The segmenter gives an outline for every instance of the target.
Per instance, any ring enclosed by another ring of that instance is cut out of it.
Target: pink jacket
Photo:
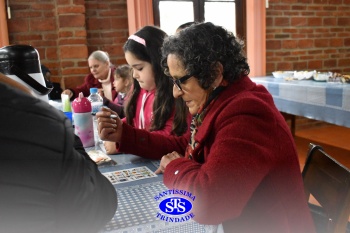
[[[195,138],[200,146],[192,152],[194,160],[183,158],[176,159],[167,165],[164,175],[164,184],[170,189],[180,189],[190,192],[196,196],[193,206],[194,220],[203,224],[223,224],[225,232],[259,233],[310,233],[315,232],[312,220],[304,193],[303,185],[295,143],[288,126],[280,113],[275,106],[272,97],[264,86],[254,84],[247,76],[227,87],[219,96],[199,128]],[[180,137],[170,136],[154,135],[123,125],[123,136],[120,146],[123,151],[153,159],[157,159],[169,152],[176,151],[183,155],[188,142],[189,134]]]
[[[135,128],[150,130],[152,118],[153,118],[153,105],[155,97],[155,94],[156,90],[153,90],[149,92],[143,89],[141,89],[137,100],[136,113],[134,118],[133,121]],[[172,125],[174,117],[174,113],[166,122],[165,126],[162,130],[158,130],[155,132],[166,135],[170,135],[172,130]],[[143,106],[143,114],[141,114],[141,110]]]
[[[153,116],[153,104],[156,90],[149,91],[149,92],[143,89],[141,89],[137,99],[136,112],[134,119],[133,118],[134,127],[138,129],[144,129],[148,131],[150,130],[152,118]],[[174,119],[174,112],[171,117],[167,120],[164,128],[160,130],[154,131],[151,133],[155,133],[165,135],[171,135],[173,121]],[[126,118],[124,118],[122,122],[126,122]],[[141,114],[141,109],[143,109],[143,114]]]

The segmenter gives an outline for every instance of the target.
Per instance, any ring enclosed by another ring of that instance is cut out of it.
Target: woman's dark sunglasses
[[[178,91],[182,91],[181,83],[183,83],[193,76],[193,74],[188,74],[190,75],[186,75],[178,79],[175,79],[171,77],[169,77],[173,82],[173,84],[180,90]]]

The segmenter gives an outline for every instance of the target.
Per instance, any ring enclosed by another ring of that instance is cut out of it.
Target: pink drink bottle
[[[73,119],[75,127],[75,134],[79,136],[82,142],[84,147],[90,147],[94,146],[93,122],[92,115],[91,116],[92,109],[91,103],[87,98],[83,96],[83,93],[79,93],[79,96],[72,102],[73,114]]]

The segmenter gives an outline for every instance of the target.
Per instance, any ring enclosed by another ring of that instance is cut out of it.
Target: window
[[[245,0],[171,0],[153,0],[154,23],[170,35],[175,33],[177,27],[184,23],[193,21],[200,22],[213,22],[213,23],[224,27],[245,41],[246,35],[245,4]]]

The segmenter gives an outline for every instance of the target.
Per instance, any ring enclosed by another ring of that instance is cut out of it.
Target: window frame
[[[240,39],[244,41],[245,45],[246,43],[246,36],[247,32],[246,27],[246,1],[244,0],[235,0],[236,8],[235,17],[236,15],[236,33]],[[171,0],[174,1],[178,1],[193,2],[194,10],[194,21],[200,22],[204,21],[204,7],[206,0]],[[160,21],[159,2],[164,1],[170,1],[168,0],[152,0],[154,25],[160,27]]]
[[[249,17],[246,17],[246,56],[250,65],[250,77],[262,77],[266,76],[266,11],[268,1],[244,0],[246,7],[246,16],[249,11]],[[148,25],[154,25],[153,10],[152,0],[127,0],[128,21],[129,35],[133,34],[142,27]]]

